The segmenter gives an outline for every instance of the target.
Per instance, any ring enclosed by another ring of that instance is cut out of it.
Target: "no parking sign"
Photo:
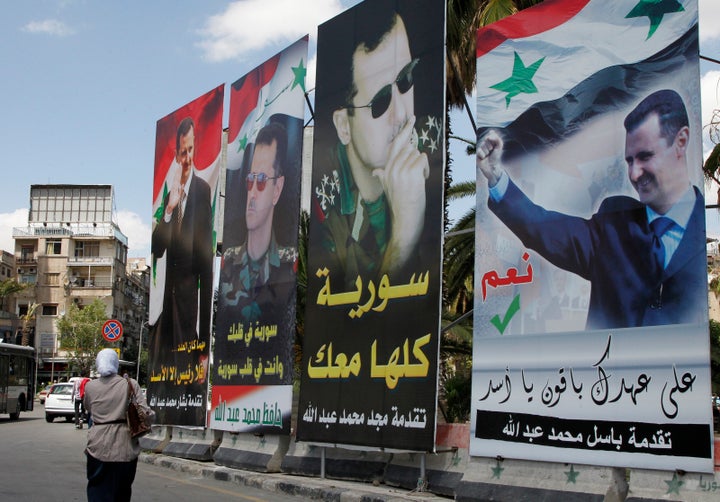
[[[120,321],[113,319],[106,321],[103,325],[102,330],[102,334],[104,339],[109,342],[116,342],[122,337],[123,331],[122,323]]]

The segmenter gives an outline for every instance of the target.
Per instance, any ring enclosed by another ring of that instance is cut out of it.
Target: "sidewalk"
[[[249,486],[262,489],[271,493],[278,493],[310,499],[323,500],[335,500],[343,502],[359,502],[438,501],[451,500],[428,492],[410,491],[385,485],[378,485],[329,479],[313,478],[277,473],[260,473],[219,466],[211,462],[202,462],[158,454],[142,452],[138,461],[181,472],[236,484],[242,486]]]

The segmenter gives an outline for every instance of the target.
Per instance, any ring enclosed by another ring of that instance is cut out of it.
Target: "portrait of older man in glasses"
[[[273,216],[284,187],[288,141],[286,129],[279,123],[273,121],[258,131],[249,170],[245,178],[245,187],[247,194],[245,207],[246,239],[243,244],[226,249],[223,254],[219,288],[219,307],[222,311],[219,321],[224,320],[221,324],[238,323],[246,329],[255,323],[266,324],[276,324],[279,317],[278,312],[285,308],[294,284],[294,268],[296,249],[279,245],[273,227]],[[217,331],[223,333],[233,330],[229,328]]]
[[[323,45],[319,42],[318,57],[332,60],[325,71],[318,65],[317,123],[314,155],[324,159],[314,165],[316,170],[321,162],[325,174],[313,186],[315,216],[322,221],[321,248],[333,282],[351,286],[359,276],[366,282],[386,274],[399,280],[425,271],[421,242],[429,219],[428,182],[433,164],[432,156],[439,157],[441,117],[429,118],[415,111],[420,98],[418,87],[421,71],[427,71],[432,61],[424,61],[422,51],[413,51],[409,34],[412,27],[405,22],[410,14],[398,12],[399,2],[376,2],[357,6],[353,22],[343,29],[342,19],[327,29],[338,31],[331,43]],[[348,29],[346,38],[339,32]],[[442,101],[442,89],[437,98]]]

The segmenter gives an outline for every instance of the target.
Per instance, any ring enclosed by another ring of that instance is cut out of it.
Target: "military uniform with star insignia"
[[[382,274],[381,268],[384,256],[392,232],[391,211],[384,193],[375,201],[368,203],[362,199],[351,172],[345,146],[338,143],[330,161],[336,168],[322,178],[319,186],[314,187],[314,193],[317,212],[315,217],[321,221],[321,237],[319,249],[312,247],[321,253],[321,265],[329,269],[331,278],[336,279],[342,277],[341,281],[332,281],[338,288],[353,289],[358,276],[362,277],[364,282],[370,280],[377,281]],[[399,270],[394,275],[396,279],[408,280],[413,273],[419,274],[424,263],[422,248]],[[423,235],[432,230],[428,226],[429,212],[426,207],[426,213]],[[427,201],[433,200],[426,196]]]

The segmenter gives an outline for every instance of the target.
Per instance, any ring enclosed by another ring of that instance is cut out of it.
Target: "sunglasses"
[[[258,191],[263,191],[265,188],[268,180],[274,180],[280,177],[279,176],[271,177],[268,176],[264,173],[249,173],[246,178],[247,190],[250,191],[252,190],[254,182],[256,182]]]
[[[402,69],[398,74],[396,79],[391,83],[386,85],[379,90],[368,104],[361,106],[348,105],[347,108],[357,109],[360,108],[370,108],[372,117],[377,118],[383,115],[389,108],[392,98],[392,84],[397,85],[398,90],[402,95],[410,90],[414,84],[412,72],[420,60],[416,57]]]

